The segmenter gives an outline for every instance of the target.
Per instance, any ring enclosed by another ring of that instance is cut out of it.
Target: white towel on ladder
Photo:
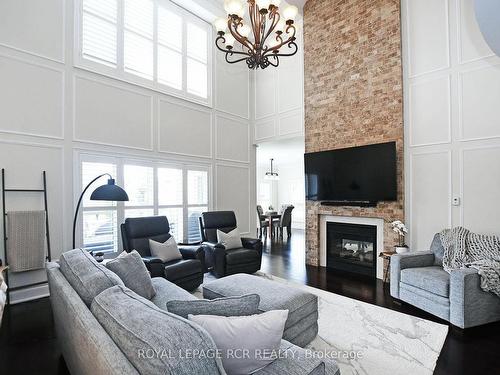
[[[7,251],[9,267],[9,272],[20,272],[38,269],[45,267],[46,222],[46,215],[45,211],[11,211],[7,213]]]

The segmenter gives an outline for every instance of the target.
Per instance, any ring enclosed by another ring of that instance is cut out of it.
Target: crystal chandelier
[[[281,15],[279,7],[281,0],[247,0],[248,10],[248,16],[244,21],[245,7],[241,0],[226,0],[224,4],[228,19],[219,19],[214,23],[218,33],[215,43],[217,48],[225,54],[225,60],[231,64],[245,61],[250,69],[265,69],[270,65],[275,67],[279,66],[279,57],[292,56],[299,50],[296,41],[296,28],[293,22],[298,13],[298,7],[291,5],[287,6]],[[237,41],[241,49],[234,46]],[[227,29],[229,32],[226,36]]]

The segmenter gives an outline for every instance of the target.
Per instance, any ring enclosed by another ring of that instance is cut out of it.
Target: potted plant
[[[399,220],[396,220],[391,223],[393,231],[397,233],[398,234],[399,242],[397,246],[395,246],[395,249],[396,253],[405,253],[409,251],[408,247],[405,243],[405,236],[407,235],[408,231],[404,223]]]

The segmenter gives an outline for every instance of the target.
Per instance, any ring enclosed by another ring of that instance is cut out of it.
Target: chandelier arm
[[[246,61],[248,58],[248,54],[247,57],[242,58],[235,60],[229,60],[229,57],[233,55],[234,54],[242,54],[244,53],[239,53],[235,52],[227,51],[225,57],[225,61],[228,63],[233,64],[238,63],[244,61]]]
[[[294,47],[294,51],[289,53],[275,53],[271,56],[282,57],[287,57],[292,56],[296,54],[298,50],[298,45],[294,42],[296,41],[293,41],[288,44],[289,49],[290,48]]]
[[[277,10],[277,8],[273,8],[272,12],[269,15],[269,19],[272,19],[272,22],[262,42],[263,46],[265,43],[265,42],[272,32],[273,32],[280,20],[281,16],[276,10]]]
[[[254,35],[254,40],[256,44],[258,43],[257,24],[257,18],[256,20],[257,14],[257,7],[254,2],[253,5],[250,1],[249,4],[249,12],[250,20],[252,28],[252,31]]]
[[[216,44],[215,42],[217,49],[225,53],[227,53],[239,55],[251,56],[251,54],[250,53],[237,51],[229,50],[227,48],[223,48],[223,47],[219,45],[220,42],[225,43],[225,39],[224,36],[218,35],[220,36],[216,38]]]
[[[290,24],[287,28],[286,31],[287,35],[290,28],[293,30],[293,33],[286,41],[282,42],[276,46],[272,47],[273,48],[266,49],[264,55],[269,55],[270,53],[274,53],[274,51],[277,51],[282,47],[286,45],[290,46],[290,44],[295,42],[296,38],[295,39],[296,32],[296,28],[292,25],[294,24]]]
[[[278,67],[279,65],[279,59],[278,55],[274,55],[272,56],[276,62],[274,63],[270,61],[272,60],[268,60],[270,65],[272,65],[274,67]]]
[[[242,45],[247,48],[251,51],[253,47],[246,37],[242,36],[237,30],[237,26],[242,25],[241,19],[237,20],[239,21],[233,20],[229,25],[229,30],[232,36]],[[232,29],[231,25],[232,26],[234,27]]]

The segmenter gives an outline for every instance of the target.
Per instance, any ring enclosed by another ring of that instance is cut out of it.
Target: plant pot
[[[407,246],[395,246],[395,252],[399,254],[406,253],[410,250],[409,249]]]

